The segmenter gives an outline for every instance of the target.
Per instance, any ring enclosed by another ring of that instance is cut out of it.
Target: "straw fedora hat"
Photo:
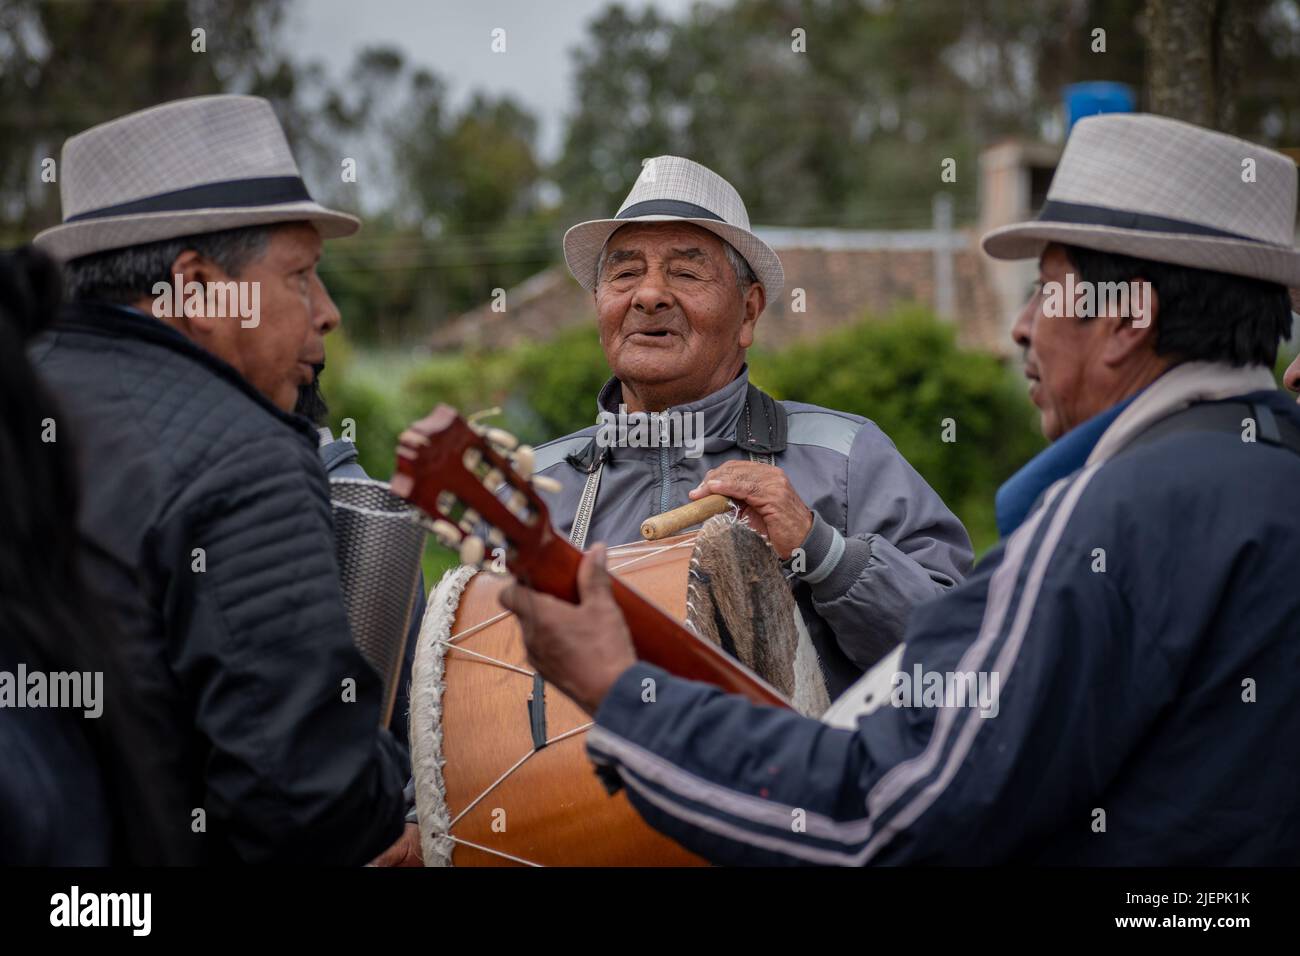
[[[358,218],[324,208],[311,199],[270,102],[251,96],[219,95],[176,100],[101,124],[67,139],[61,154],[60,182],[63,223],[38,233],[33,243],[63,260],[117,248],[238,227],[294,221],[311,221],[325,239],[349,235],[361,227]]]
[[[784,284],[782,265],[775,251],[752,232],[746,208],[737,191],[723,178],[702,165],[682,157],[666,155],[646,160],[636,181],[614,218],[582,222],[567,230],[563,242],[566,264],[576,280],[589,292],[595,289],[599,256],[610,236],[621,227],[634,222],[688,222],[708,230],[732,245],[748,263],[763,286],[768,302],[781,294]]]
[[[1297,166],[1288,156],[1241,139],[1168,118],[1142,114],[1106,114],[1079,120],[1068,140],[1037,219],[993,229],[981,240],[984,251],[996,259],[1036,258],[1049,241],[1268,281],[1292,288],[1300,287],[1300,251],[1296,250]]]

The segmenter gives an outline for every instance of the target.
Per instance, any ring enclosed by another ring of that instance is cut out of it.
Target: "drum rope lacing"
[[[450,833],[455,824],[522,766],[529,758],[543,748],[538,747],[529,751],[455,815],[448,824],[444,835],[455,842],[529,866],[538,867],[543,865],[464,840]],[[487,662],[516,672],[531,678],[534,672],[459,645],[455,643],[510,615],[511,611],[501,613],[438,642],[450,650],[456,650]],[[652,547],[644,553],[610,568],[611,571],[618,571],[658,554],[684,547],[694,547],[693,539],[672,544]],[[594,725],[593,720],[546,740],[547,746],[584,732]],[[613,549],[609,552],[617,557],[636,552],[627,550],[633,548],[640,549],[639,544]]]

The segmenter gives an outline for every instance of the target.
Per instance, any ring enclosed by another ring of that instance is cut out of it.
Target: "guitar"
[[[480,564],[486,548],[473,537],[487,526],[487,544],[504,549],[507,568],[522,582],[533,589],[577,604],[577,573],[582,554],[552,528],[547,508],[530,483],[531,454],[522,462],[525,475],[520,475],[507,455],[513,438],[506,433],[469,424],[450,406],[440,404],[431,414],[410,426],[403,436],[390,489],[429,516],[442,538],[457,537],[470,546],[462,548],[462,561]],[[613,597],[623,613],[638,657],[680,677],[706,682],[760,704],[789,708],[789,702],[773,687],[709,641],[700,638],[617,577],[610,576]]]

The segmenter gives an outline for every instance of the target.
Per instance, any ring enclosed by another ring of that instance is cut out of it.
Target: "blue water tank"
[[[1133,112],[1136,105],[1136,95],[1134,89],[1126,84],[1108,81],[1074,83],[1065,87],[1063,93],[1066,111],[1066,136],[1080,118],[1096,114]]]

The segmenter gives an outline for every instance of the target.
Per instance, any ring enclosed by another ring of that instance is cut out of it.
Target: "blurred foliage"
[[[926,227],[942,159],[956,159],[959,218],[973,218],[978,149],[1004,136],[1060,136],[1062,89],[1073,82],[1109,80],[1128,84],[1139,92],[1139,109],[1147,102],[1145,61],[1154,41],[1147,3],[1126,0],[736,0],[730,3],[697,4],[676,20],[651,7],[635,12],[615,2],[591,22],[587,42],[575,50],[576,108],[568,121],[564,151],[554,169],[569,219],[581,219],[616,208],[646,157],[670,153],[700,158],[732,183],[747,203],[751,221],[771,224],[901,228]],[[1230,57],[1216,72],[1232,76],[1232,132],[1266,144],[1300,145],[1300,0],[1230,0],[1241,35],[1231,47],[1183,50],[1186,75],[1197,75],[1209,57]],[[1095,30],[1104,30],[1105,52],[1093,52]],[[791,49],[798,38],[807,52]]]
[[[615,208],[646,157],[668,152],[700,158],[734,184],[748,205],[751,221],[774,224],[900,228],[929,226],[929,203],[944,158],[957,159],[956,198],[969,219],[976,190],[975,160],[979,147],[1003,135],[1039,135],[1059,105],[1061,84],[1073,79],[1109,79],[1141,85],[1141,38],[1134,26],[1136,4],[1066,0],[861,2],[857,0],[741,0],[727,5],[697,5],[682,19],[668,19],[652,7],[636,13],[616,3],[590,24],[588,42],[575,51],[577,108],[567,126],[565,149],[554,171],[572,219]],[[1088,30],[1108,29],[1107,55],[1089,56]]]
[[[779,398],[796,400],[864,416],[877,424],[966,526],[979,553],[997,540],[992,498],[999,485],[1046,445],[1022,379],[994,356],[959,349],[952,325],[937,321],[927,310],[904,306],[887,321],[864,321],[777,354],[753,353],[750,370],[755,383]],[[954,441],[944,442],[944,426],[951,418]]]
[[[44,0],[0,0],[0,201],[6,228],[14,241],[25,241],[34,231],[59,221],[58,186],[39,181],[40,160],[59,156],[62,143],[70,135],[123,114],[176,98],[229,91],[256,93],[280,104],[293,93],[296,72],[278,40],[287,0],[99,0],[79,3]],[[206,56],[193,54],[191,30],[205,27]]]
[[[730,180],[745,199],[752,222],[888,229],[926,227],[941,161],[957,160],[957,219],[969,223],[975,215],[978,150],[999,137],[1059,134],[1061,87],[1080,80],[1118,80],[1144,91],[1149,21],[1139,0],[744,0],[697,4],[675,17],[614,2],[593,18],[570,56],[574,83],[559,156],[549,163],[537,153],[537,118],[513,98],[464,89],[385,46],[363,48],[340,73],[298,52],[285,29],[287,0],[0,0],[0,240],[14,245],[58,220],[58,189],[39,180],[40,159],[57,156],[63,139],[92,125],[173,98],[223,91],[266,95],[274,104],[313,192],[323,202],[367,213],[360,236],[328,244],[321,268],[356,342],[387,347],[421,339],[439,325],[559,260],[559,235],[572,221],[613,212],[648,156],[671,152],[696,157]],[[1300,0],[1239,0],[1233,22],[1247,21],[1228,51],[1238,59],[1236,132],[1265,143],[1300,145]],[[207,55],[191,53],[191,29],[206,28]],[[1106,30],[1106,53],[1090,50],[1095,29]],[[339,175],[346,158],[356,161],[357,182]],[[807,52],[791,49],[799,29]]]
[[[991,501],[998,486],[1044,445],[1022,381],[995,357],[959,350],[952,328],[921,309],[907,308],[884,320],[866,320],[817,340],[778,352],[752,351],[750,357],[753,380],[776,396],[855,413],[873,420],[964,522],[981,552],[997,539]],[[469,412],[497,405],[504,411],[495,421],[535,446],[594,423],[596,393],[609,375],[594,329],[577,325],[552,341],[499,351],[437,357],[415,364],[404,377],[360,372],[353,349],[330,342],[330,363],[323,380],[337,435],[345,418],[352,418],[362,465],[376,478],[391,475],[396,437],[407,424],[443,401]],[[942,442],[944,419],[954,419],[956,441]]]

